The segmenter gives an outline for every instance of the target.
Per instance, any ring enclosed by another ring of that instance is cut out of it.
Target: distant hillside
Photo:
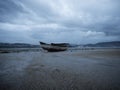
[[[90,44],[80,45],[74,45],[70,44],[69,47],[75,47],[79,46],[90,47],[120,47],[120,41],[113,41],[111,42],[102,42],[94,44]],[[35,45],[23,43],[0,43],[0,48],[38,48],[41,46],[39,45]]]
[[[87,44],[83,46],[94,47],[120,47],[120,41],[113,41],[111,42],[102,42],[94,44]]]
[[[41,47],[39,45],[35,45],[23,43],[0,43],[0,48],[36,48]]]

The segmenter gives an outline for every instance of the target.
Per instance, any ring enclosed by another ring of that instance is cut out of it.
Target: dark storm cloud
[[[23,12],[23,9],[12,0],[0,0],[0,22],[5,22],[12,21],[10,20],[18,16],[16,15],[19,14],[21,12]]]
[[[95,0],[89,0],[91,1],[85,0],[34,0],[1,0],[0,3],[0,31],[1,29],[0,37],[1,37],[0,41],[8,41],[6,40],[4,39],[9,37],[8,42],[10,40],[14,41],[23,42],[29,41],[28,42],[34,41],[32,42],[36,43],[40,40],[48,42],[60,42],[81,43],[93,43],[102,41],[119,40],[120,36],[120,24],[119,26],[120,20],[120,11],[119,7],[120,3],[120,0],[99,0],[101,1]],[[22,35],[16,35],[20,33]]]

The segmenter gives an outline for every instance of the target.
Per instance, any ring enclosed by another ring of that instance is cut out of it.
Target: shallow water
[[[69,51],[53,53],[47,52],[36,51],[34,52],[32,51],[16,53],[8,53],[0,54],[0,90],[91,90],[120,90],[120,77],[119,79],[120,73],[120,55],[119,50],[115,50],[111,51],[107,50],[96,50],[88,50],[84,51],[78,50],[77,51],[73,50],[74,51]]]

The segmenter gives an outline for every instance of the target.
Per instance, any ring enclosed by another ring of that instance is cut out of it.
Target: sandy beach
[[[72,50],[61,52],[55,52],[35,51],[19,52],[5,53],[1,53],[0,56],[0,90],[120,90],[120,49],[99,49],[95,50]]]

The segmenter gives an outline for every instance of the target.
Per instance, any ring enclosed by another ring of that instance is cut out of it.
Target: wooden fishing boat
[[[49,51],[50,52],[54,52],[63,51],[67,50],[69,44],[67,43],[53,43],[49,44],[42,42],[40,42],[40,46],[45,50]]]

